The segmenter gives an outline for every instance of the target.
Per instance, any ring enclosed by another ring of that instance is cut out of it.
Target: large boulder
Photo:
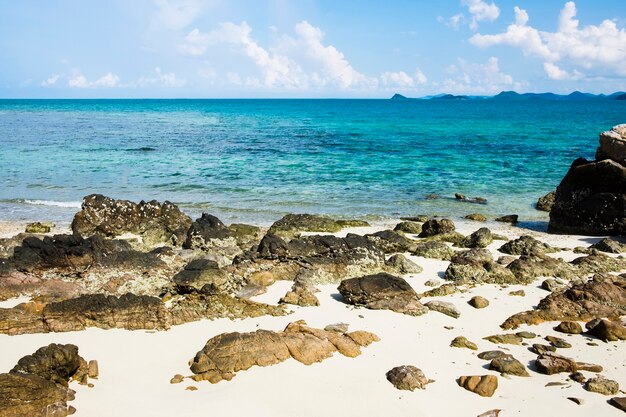
[[[301,232],[313,232],[334,233],[338,232],[342,229],[342,225],[338,222],[328,217],[324,216],[308,214],[288,214],[273,224],[268,231],[285,239],[290,239],[301,236]]]
[[[560,233],[594,235],[623,235],[626,230],[626,125],[618,125],[611,130],[600,135],[600,145],[596,152],[596,161],[588,161],[582,158],[575,160],[556,191],[555,201],[550,214],[550,221],[548,230],[553,233]]]
[[[147,202],[143,201],[136,203],[126,200],[117,200],[98,194],[93,194],[83,198],[82,209],[75,216],[72,223],[72,230],[75,234],[85,237],[96,235],[107,237],[115,237],[127,233],[140,235],[146,244],[151,245],[163,242],[179,245],[185,240],[185,235],[191,224],[191,218],[185,214],[174,204],[168,201],[161,203],[155,200]]]
[[[207,342],[203,349],[199,351],[191,362],[190,367],[196,381],[207,380],[213,383],[232,379],[237,372],[248,369],[254,366],[270,366],[292,358],[306,365],[321,361],[330,357],[337,351],[348,357],[356,357],[361,353],[360,348],[380,339],[375,335],[364,331],[347,332],[329,331],[308,327],[303,320],[291,323],[281,332],[259,330],[249,333],[225,333],[214,337]]]
[[[428,310],[419,301],[418,295],[404,279],[385,273],[378,274],[349,279],[342,281],[338,288],[339,291],[346,301],[351,304],[364,306],[369,309],[386,309],[405,314],[417,316],[425,313]]]

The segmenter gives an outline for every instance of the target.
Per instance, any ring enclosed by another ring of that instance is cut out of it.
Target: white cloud
[[[458,14],[454,15],[449,18],[446,20],[446,24],[450,27],[456,30],[457,30],[464,21],[465,18],[464,18],[463,14]]]
[[[493,35],[476,34],[470,38],[470,42],[475,45],[484,48],[494,45],[509,45],[520,49],[527,56],[534,56],[543,60],[546,73],[552,79],[577,79],[584,76],[580,69],[600,75],[617,76],[622,77],[626,76],[626,31],[622,28],[618,28],[615,22],[611,20],[604,20],[600,25],[591,25],[580,27],[579,22],[576,18],[576,7],[574,2],[568,1],[560,13],[558,30],[554,32],[541,31],[528,25],[529,17],[525,10],[515,7],[516,21],[507,27],[506,32]],[[561,69],[565,66],[571,68],[571,72]]]
[[[425,84],[428,80],[425,74],[418,68],[415,73],[415,80],[417,84]]]
[[[72,75],[69,79],[67,85],[72,88],[110,88],[119,86],[119,78],[117,75],[110,72],[99,78],[95,81],[91,82],[78,70],[73,70]],[[57,80],[59,78],[57,75]]]
[[[416,84],[413,78],[403,71],[398,72],[385,72],[381,74],[381,80],[384,86],[395,87],[412,87]]]
[[[153,75],[146,77],[141,77],[135,84],[140,87],[153,86],[160,86],[170,88],[182,87],[186,85],[187,81],[183,79],[178,78],[174,72],[164,73],[159,67],[155,67]]]
[[[499,67],[499,60],[495,57],[491,57],[485,64],[469,63],[459,57],[456,64],[449,66],[446,70],[450,77],[440,84],[441,91],[456,94],[491,94],[499,92],[503,90],[518,89],[523,86],[523,83],[515,82],[512,76],[502,72]]]
[[[470,23],[470,28],[475,31],[478,27],[478,22],[487,21],[495,21],[499,17],[500,11],[498,7],[495,3],[488,3],[482,0],[462,0],[462,4],[468,7],[468,12],[472,15],[472,19]]]
[[[48,87],[56,84],[59,79],[60,79],[60,75],[56,74],[54,74],[45,80],[41,82],[41,85],[44,87]]]
[[[153,0],[157,9],[152,21],[153,27],[165,27],[169,29],[178,30],[183,29],[199,17],[208,6],[207,1],[195,0]]]

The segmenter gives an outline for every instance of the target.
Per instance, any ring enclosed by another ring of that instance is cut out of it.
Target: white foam
[[[65,201],[43,200],[32,200],[26,199],[28,200],[24,200],[24,204],[49,206],[67,208],[81,208],[81,202],[71,201]]]

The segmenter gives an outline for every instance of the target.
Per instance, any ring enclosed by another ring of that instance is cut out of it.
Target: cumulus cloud
[[[518,48],[527,56],[533,56],[542,59],[547,76],[555,80],[578,79],[583,77],[584,73],[578,70],[595,73],[595,75],[626,76],[626,30],[617,27],[616,23],[611,20],[605,20],[598,25],[580,26],[580,22],[575,18],[577,13],[574,1],[568,1],[560,12],[558,30],[554,32],[541,31],[529,25],[529,15],[525,10],[515,7],[515,22],[508,26],[506,32],[490,35],[476,34],[470,38],[470,42],[476,46],[484,48],[496,45],[506,45]],[[564,69],[569,67],[570,71]]]
[[[153,0],[156,8],[152,23],[154,27],[163,27],[174,30],[179,30],[186,27],[202,14],[207,7],[209,2],[197,0]]]
[[[384,86],[395,87],[412,87],[416,84],[413,78],[403,71],[398,72],[385,72],[381,74],[381,80]]]
[[[101,77],[94,81],[89,81],[79,70],[74,70],[72,76],[68,80],[67,85],[72,88],[107,88],[118,87],[120,79],[117,75],[110,72]]]
[[[449,66],[445,71],[450,75],[440,86],[442,90],[449,93],[462,94],[492,94],[504,90],[517,89],[521,88],[523,84],[515,81],[511,75],[502,72],[499,67],[499,60],[495,57],[491,57],[485,64],[471,63],[459,58],[456,64]]]
[[[41,85],[44,87],[48,87],[56,84],[59,79],[60,79],[60,75],[56,74],[51,76],[45,80],[41,82]]]
[[[135,84],[140,87],[154,86],[158,86],[170,88],[182,87],[186,85],[187,81],[184,79],[178,78],[174,72],[165,73],[158,67],[156,67],[153,74],[149,76],[145,77],[141,77]]]
[[[494,21],[498,18],[500,14],[500,10],[496,4],[492,2],[488,3],[482,0],[462,0],[462,4],[468,7],[468,10],[472,17],[470,24],[470,28],[475,31],[478,27],[478,22],[487,21]]]
[[[238,24],[230,22],[223,23],[217,28],[209,32],[203,32],[196,28],[189,32],[180,48],[184,54],[194,57],[204,56],[212,46],[223,44],[233,46],[234,50],[248,58],[261,73],[261,78],[247,77],[244,82],[241,78],[227,77],[227,81],[233,84],[244,84],[257,87],[302,88],[313,86],[328,86],[333,85],[342,88],[365,87],[376,87],[378,80],[361,74],[352,66],[343,53],[333,46],[324,43],[324,34],[320,29],[303,20],[294,26],[294,36],[283,36],[280,51],[262,46],[252,35],[252,28],[245,22]],[[304,69],[303,65],[290,55],[304,54],[312,64],[312,68]]]

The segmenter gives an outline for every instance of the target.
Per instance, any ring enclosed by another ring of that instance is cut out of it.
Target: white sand
[[[585,391],[581,385],[568,380],[567,373],[549,376],[530,371],[531,377],[499,377],[499,387],[492,398],[484,398],[458,387],[455,379],[462,375],[497,374],[486,369],[487,362],[477,358],[477,352],[498,349],[497,345],[481,339],[487,335],[505,333],[498,327],[509,315],[529,309],[549,293],[538,287],[540,280],[529,286],[511,286],[505,289],[490,285],[479,286],[469,292],[438,298],[454,303],[461,312],[461,318],[455,319],[433,311],[417,318],[387,311],[376,311],[352,307],[337,300],[336,285],[320,286],[320,307],[292,307],[294,314],[283,317],[265,317],[240,321],[220,320],[190,323],[161,332],[90,329],[82,332],[12,336],[0,335],[0,371],[6,372],[23,356],[50,342],[77,344],[84,359],[98,359],[101,376],[92,388],[71,384],[77,393],[73,406],[77,408],[76,417],[191,417],[216,415],[223,416],[287,417],[352,416],[369,417],[392,416],[474,416],[494,408],[503,409],[501,416],[622,416],[622,412],[606,403],[610,397]],[[290,322],[303,318],[314,328],[340,322],[350,323],[350,330],[368,330],[378,335],[381,340],[364,349],[358,358],[348,358],[338,354],[323,362],[308,366],[292,360],[270,367],[255,367],[237,374],[233,380],[216,383],[187,381],[173,386],[169,381],[174,374],[190,375],[188,362],[210,337],[229,331],[253,331],[259,328],[281,330]],[[605,367],[604,375],[626,387],[626,350],[624,342],[605,343],[594,339],[600,346],[587,346],[588,339],[582,335],[568,336],[551,330],[556,323],[546,323],[538,326],[526,326],[517,330],[528,330],[543,336],[550,334],[564,338],[574,346],[570,349],[559,349],[559,353],[582,361],[600,364]],[[399,391],[386,380],[385,373],[393,367],[406,364],[420,367],[428,377],[436,381],[423,390]],[[424,281],[441,277],[448,262],[412,257],[425,269],[422,273],[406,277],[418,292],[425,290]],[[563,247],[588,246],[591,241],[584,237],[554,236],[533,232],[532,234],[551,244]],[[279,282],[255,300],[274,304],[290,288],[291,282]],[[501,345],[526,365],[537,357],[524,346]],[[450,340],[461,334],[479,345],[477,351],[449,347]],[[474,309],[466,303],[474,295],[482,295],[491,301],[490,307],[480,310]],[[495,232],[512,236],[521,234],[520,229],[502,225],[489,224]],[[466,235],[484,224],[468,222],[457,225]],[[524,288],[526,297],[510,296],[508,292]],[[566,397],[576,397],[584,400],[583,406],[574,403]],[[578,256],[568,252],[554,254],[567,259]],[[544,387],[548,382],[562,382],[567,385]],[[548,343],[538,337],[528,343]],[[184,390],[191,385],[198,387],[197,391]],[[503,242],[497,242],[492,248],[498,248]]]

